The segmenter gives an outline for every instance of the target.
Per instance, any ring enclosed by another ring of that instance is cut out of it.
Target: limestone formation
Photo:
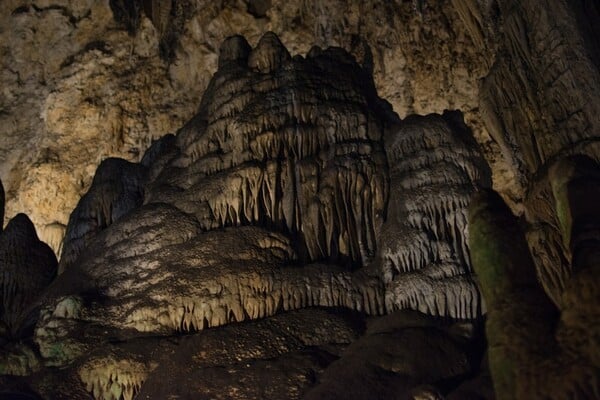
[[[313,306],[341,306],[376,315],[385,311],[381,281],[359,269],[372,260],[387,198],[387,168],[382,146],[383,128],[391,124],[394,117],[387,105],[378,98],[368,75],[342,49],[328,49],[311,59],[278,57],[288,53],[273,34],[268,34],[248,56],[247,64],[229,62],[230,51],[206,93],[199,113],[177,133],[173,148],[158,143],[150,149],[146,162],[165,166],[142,191],[136,186],[144,181],[138,175],[121,175],[120,182],[110,178],[116,162],[102,164],[89,193],[84,196],[73,215],[67,232],[94,237],[65,247],[64,259],[71,263],[45,298],[35,336],[42,356],[61,364],[88,351],[90,343],[76,338],[85,321],[102,329],[158,333],[193,332],[230,323],[270,316],[274,313]],[[146,203],[119,219],[110,212],[124,212],[135,204],[127,200],[143,191]],[[252,54],[266,54],[269,70],[251,67]],[[68,339],[70,349],[54,354],[55,347]],[[223,46],[226,50],[231,43],[242,49],[248,46],[232,38]],[[77,298],[76,307],[64,307],[65,300]],[[121,164],[120,172],[138,169]],[[102,296],[104,300],[94,304],[94,296]],[[291,266],[299,261],[307,266]]]
[[[542,3],[497,1],[495,6],[503,28],[494,34],[480,21],[472,26],[481,30],[484,40],[497,42],[498,56],[481,86],[480,101],[482,115],[490,134],[499,145],[514,175],[513,187],[522,186],[523,207],[513,209],[527,218],[526,234],[542,284],[553,301],[558,304],[563,287],[570,276],[570,257],[561,237],[552,192],[545,173],[553,164],[570,155],[583,154],[597,160],[599,156],[598,138],[599,84],[598,55],[600,51],[597,22],[600,17],[600,8],[596,2],[583,1],[579,2],[549,1]],[[469,0],[471,13],[477,9],[476,2]]]
[[[0,4],[2,80],[1,107],[0,174],[7,190],[9,218],[20,212],[28,213],[41,237],[58,252],[71,210],[89,187],[96,167],[105,157],[118,156],[136,162],[150,142],[167,132],[173,132],[195,113],[201,94],[218,66],[218,48],[225,37],[242,33],[255,45],[264,31],[274,30],[293,53],[306,53],[313,44],[344,47],[373,69],[377,89],[401,117],[412,114],[442,113],[444,109],[462,109],[492,168],[494,186],[519,214],[529,207],[529,186],[537,170],[556,155],[580,151],[596,158],[598,71],[597,21],[600,11],[594,1],[549,0],[542,6],[531,0],[525,2],[460,0],[396,1],[323,0],[318,2],[254,1],[229,2],[124,0],[90,3],[64,0],[35,4],[14,0]],[[529,222],[537,228],[531,239],[541,247],[553,247],[557,232],[551,232],[544,215],[528,213]],[[536,262],[540,270],[561,264],[561,253],[548,248]],[[550,37],[561,46],[547,45]],[[551,278],[562,280],[558,269]],[[370,56],[365,51],[365,42],[371,46]]]
[[[77,257],[82,249],[86,247],[95,235],[141,204],[143,200],[143,189],[146,178],[146,169],[143,164],[133,164],[121,159],[109,159],[103,161],[98,168],[90,189],[83,197],[71,215],[69,223],[66,230],[60,268],[62,273]]]
[[[57,262],[53,252],[47,245],[38,239],[34,226],[26,215],[20,214],[10,220],[4,231],[0,233],[0,260],[1,292],[0,315],[3,331],[3,336],[12,337],[19,337],[22,319],[28,317],[24,314],[40,293],[44,289],[50,284],[56,275]]]
[[[340,46],[358,55],[365,53],[365,42],[372,48],[372,57],[359,57],[364,66],[371,63],[378,92],[391,103],[400,115],[442,113],[444,109],[461,109],[479,134],[485,136],[477,111],[478,79],[484,76],[490,58],[487,50],[475,47],[456,10],[447,0],[427,1],[420,12],[415,11],[411,2],[324,0],[316,2],[275,0],[271,1],[182,1],[118,0],[91,2],[68,0],[33,2],[7,0],[0,3],[0,110],[0,174],[7,192],[7,218],[21,212],[29,215],[42,239],[58,250],[71,212],[80,198],[90,187],[96,167],[106,157],[120,157],[136,163],[150,143],[168,132],[174,132],[196,113],[201,97],[218,65],[220,44],[227,37],[242,33],[254,47],[265,31],[275,31],[292,54],[306,54],[315,43],[322,47]]]
[[[391,124],[394,118],[385,104],[379,100],[367,74],[341,49],[329,49],[312,58],[290,58],[287,51],[273,34],[267,34],[248,56],[247,64],[225,62],[207,89],[198,115],[182,128],[177,138],[180,154],[174,158],[148,190],[146,203],[167,203],[197,217],[203,229],[256,223],[292,233],[302,245],[296,249],[302,261],[327,259],[362,265],[374,256],[377,226],[381,223],[387,197],[386,165],[382,145],[383,127]]]
[[[323,374],[324,384],[310,394],[314,398],[328,398],[331,377],[353,378],[335,365],[368,363],[367,377],[382,368],[392,377],[385,389],[419,397],[453,389],[453,385],[437,387],[437,381],[457,379],[478,369],[465,345],[476,338],[470,334],[462,345],[434,316],[462,318],[466,327],[476,326],[484,308],[469,266],[465,210],[470,193],[491,183],[489,171],[459,112],[400,121],[387,102],[378,97],[369,71],[361,67],[350,54],[338,47],[311,51],[306,57],[290,55],[274,33],[267,33],[253,49],[238,35],[223,42],[220,67],[207,88],[197,114],[177,132],[153,143],[138,165],[112,158],[100,164],[91,186],[71,215],[61,261],[61,274],[33,305],[21,329],[33,333],[30,346],[40,356],[30,361],[24,350],[12,349],[5,372],[39,370],[42,377],[52,373],[47,367],[60,367],[60,379],[75,382],[76,391],[98,398],[127,399],[137,396],[169,396],[181,393],[188,397],[301,398],[315,385],[315,377]],[[314,312],[294,313],[312,307],[352,310],[359,327],[366,317],[412,308],[425,314],[408,314],[381,331],[367,334],[347,356],[340,352],[362,332],[347,325],[334,314],[321,314],[324,325],[316,343],[304,331],[321,325],[314,320],[301,329],[298,321],[284,338],[272,324],[291,324],[297,314],[307,323]],[[223,350],[218,358],[201,342],[227,338],[231,330],[237,337],[263,335],[267,343],[251,341],[244,350]],[[34,389],[48,398],[66,397],[63,387],[49,389],[44,380],[30,379]],[[204,372],[202,378],[190,369],[187,382],[171,372],[174,359]],[[420,364],[417,349],[443,348],[434,366],[433,359]],[[258,384],[273,367],[287,371],[274,376],[273,386],[266,391]],[[174,351],[170,339],[189,334],[190,350]],[[387,361],[376,355],[399,339],[397,347]],[[431,237],[436,246],[417,249],[415,245],[421,237]],[[158,387],[157,376],[169,375],[169,386]],[[367,380],[359,384],[367,394],[372,384]],[[239,323],[268,318],[263,322],[246,326]],[[241,389],[236,380],[256,382]],[[228,388],[217,395],[216,386]],[[226,365],[230,373],[219,372]],[[279,347],[268,347],[275,340]]]
[[[483,306],[476,283],[472,277],[467,239],[467,218],[466,211],[472,193],[479,188],[490,187],[491,181],[489,169],[470,133],[462,121],[462,115],[448,112],[442,116],[412,117],[406,119],[387,137],[385,146],[390,166],[390,199],[387,219],[382,228],[380,247],[380,262],[386,288],[386,309],[391,310],[408,307],[428,314],[458,318],[475,318],[482,313]]]
[[[184,0],[36,1],[0,1],[0,176],[0,352],[0,398],[87,399],[178,398],[326,399],[335,398],[493,398],[492,383],[498,399],[599,398],[600,354],[598,260],[600,256],[599,38],[600,7],[590,0],[314,1],[252,0],[226,1]]]
[[[7,193],[6,217],[11,218],[19,213],[26,213],[35,225],[41,239],[52,243],[54,252],[59,251],[70,213],[80,198],[89,188],[97,166],[107,157],[116,156],[136,162],[152,140],[177,129],[194,111],[196,103],[179,99],[170,86],[166,65],[159,57],[157,32],[148,18],[142,18],[136,35],[132,37],[115,20],[108,1],[94,2],[69,1],[47,2],[10,1],[0,3],[0,54],[2,91],[0,95],[0,174]]]
[[[552,170],[551,179],[565,241],[571,245],[573,271],[567,280],[557,308],[536,280],[535,269],[524,235],[517,221],[497,193],[483,192],[474,199],[470,212],[470,236],[473,264],[478,273],[488,308],[486,328],[489,345],[490,367],[498,399],[563,398],[586,399],[599,397],[598,380],[600,373],[598,338],[598,296],[600,285],[597,272],[598,258],[598,207],[584,207],[598,202],[598,176],[599,166],[589,159],[580,157],[572,160],[563,160]],[[591,184],[592,193],[582,192],[582,177],[586,177],[586,185]]]

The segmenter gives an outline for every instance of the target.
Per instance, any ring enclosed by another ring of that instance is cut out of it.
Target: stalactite
[[[338,60],[329,49],[310,59],[292,58],[273,34],[266,34],[252,52],[241,37],[233,37],[224,43],[220,69],[208,88],[199,112],[204,118],[194,120],[180,131],[177,138],[182,152],[150,187],[145,202],[167,202],[197,217],[205,230],[250,224],[266,224],[297,235],[302,241],[302,257],[312,261],[325,259],[358,265],[369,263],[376,251],[376,227],[380,224],[387,197],[386,163],[381,141],[382,126],[389,116],[380,115],[373,88],[362,88],[364,73],[353,60],[339,66],[346,72],[342,78],[333,66]],[[249,68],[241,64],[247,57]]]

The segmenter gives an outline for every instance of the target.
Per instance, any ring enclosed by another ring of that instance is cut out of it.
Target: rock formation
[[[0,351],[0,374],[19,375],[32,373],[34,368],[38,367],[36,352],[30,344],[31,331],[20,329],[24,326],[30,328],[37,318],[37,313],[30,314],[30,309],[40,294],[56,277],[57,269],[57,260],[51,248],[39,240],[33,224],[25,214],[19,214],[8,222],[6,227],[0,234],[0,343],[2,347]]]
[[[114,0],[99,2],[9,0],[0,4],[0,171],[7,194],[0,183],[0,215],[10,221],[0,229],[0,398],[88,399],[179,398],[450,398],[597,398],[600,362],[598,342],[599,284],[596,271],[599,247],[600,150],[598,146],[600,75],[600,7],[592,0],[507,1],[503,0],[351,1],[286,2],[279,0],[202,1]]]
[[[61,273],[71,263],[75,260],[83,248],[85,248],[96,234],[133,209],[142,204],[143,200],[143,188],[146,177],[146,167],[142,164],[133,164],[121,159],[106,159],[99,166],[90,189],[82,198],[72,214],[65,234],[63,250],[61,260]]]
[[[486,324],[489,347],[490,366],[498,399],[522,399],[537,398],[560,399],[588,399],[600,396],[598,382],[600,371],[598,339],[600,331],[598,322],[600,282],[597,272],[600,247],[600,215],[596,206],[600,187],[600,166],[584,155],[561,160],[552,167],[549,178],[553,189],[555,204],[564,240],[571,253],[572,272],[566,280],[557,305],[553,304],[536,279],[535,267],[522,230],[508,208],[497,194],[483,192],[474,199],[470,209],[471,251],[474,266],[479,275],[483,293],[488,303],[489,310]]]
[[[174,132],[197,111],[200,99],[218,65],[220,44],[227,37],[242,33],[254,46],[265,31],[274,30],[293,54],[306,54],[315,43],[322,47],[340,46],[354,53],[361,63],[372,68],[378,93],[390,102],[399,115],[442,113],[444,109],[461,109],[477,134],[487,136],[478,115],[478,79],[483,77],[492,58],[488,51],[474,46],[465,25],[451,3],[441,0],[429,1],[418,11],[409,0],[394,4],[381,0],[370,2],[337,0],[307,1],[162,1],[118,0],[91,2],[68,0],[34,2],[11,0],[0,3],[0,40],[1,86],[7,89],[0,92],[0,172],[8,195],[7,214],[9,218],[21,212],[29,215],[42,238],[58,252],[71,211],[90,186],[98,163],[108,157],[119,157],[136,163],[150,143],[168,132]],[[346,9],[346,17],[338,11]]]
[[[57,263],[55,255],[49,247],[38,239],[33,225],[27,216],[23,214],[19,214],[10,220],[4,231],[0,232],[0,262],[2,277],[0,284],[2,288],[2,302],[0,308],[0,315],[3,333],[9,336],[17,335],[19,325],[25,311],[38,295],[41,290],[46,288],[55,277],[57,269]]]
[[[45,379],[25,378],[43,397],[62,398],[72,391],[98,398],[131,399],[139,393],[156,398],[182,393],[189,397],[301,398],[323,375],[323,381],[307,395],[311,398],[329,398],[333,392],[343,396],[336,379],[351,379],[345,363],[371,365],[368,376],[383,368],[390,375],[380,393],[425,393],[452,390],[457,384],[438,384],[472,374],[478,369],[476,328],[484,307],[471,271],[466,233],[466,209],[471,192],[490,185],[490,173],[459,112],[399,120],[387,103],[378,97],[371,76],[344,49],[315,47],[305,56],[292,56],[275,35],[267,32],[253,49],[241,35],[229,38],[222,43],[220,66],[203,97],[198,113],[173,136],[167,136],[151,145],[140,165],[112,158],[101,163],[91,186],[71,215],[61,262],[61,274],[39,298],[18,329],[32,333],[32,348],[39,355],[28,366],[46,377],[55,366],[70,387],[48,387]],[[196,368],[212,377],[213,385],[188,383],[181,389],[181,374],[169,372],[170,386],[160,388],[152,376],[171,369],[175,359],[189,366],[192,380]],[[265,392],[258,383],[242,389],[233,382],[239,379],[260,382],[271,368],[284,368],[285,374],[273,377],[273,387]],[[251,354],[226,350],[241,345],[229,342],[220,350],[210,342],[227,339],[231,331],[232,338],[261,335],[244,345]],[[342,350],[364,332],[364,318],[409,309],[422,311],[375,319],[355,349]],[[436,363],[419,364],[413,349],[444,348]],[[12,341],[7,351],[7,370],[25,357]],[[400,340],[389,361],[380,359],[381,348]],[[464,321],[461,330],[434,317],[453,317]],[[311,340],[307,329],[317,329],[316,318],[324,324],[322,334]],[[352,310],[345,318],[313,307]],[[272,325],[296,326],[282,338],[282,330]],[[370,383],[364,382],[361,396],[368,399]],[[182,352],[173,348],[173,340],[188,349]],[[274,322],[239,323],[267,318]],[[244,367],[251,356],[253,368]],[[228,375],[218,372],[227,365]]]
[[[382,228],[380,247],[382,270],[386,285],[386,306],[388,310],[409,307],[431,315],[450,316],[457,318],[474,318],[481,315],[483,307],[476,284],[472,278],[467,240],[467,215],[466,210],[473,192],[480,188],[490,187],[490,172],[470,132],[463,122],[460,113],[445,112],[443,116],[410,117],[404,120],[399,128],[387,137],[385,146],[390,166],[390,201],[388,207],[388,217]]]

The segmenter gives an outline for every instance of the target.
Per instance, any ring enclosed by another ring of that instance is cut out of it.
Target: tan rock
[[[55,251],[60,250],[59,227],[66,224],[70,212],[89,185],[96,166],[106,157],[117,156],[136,161],[152,139],[174,131],[193,114],[210,77],[217,67],[219,45],[226,36],[243,33],[254,46],[265,31],[273,30],[292,53],[306,53],[314,43],[324,46],[337,45],[353,50],[360,59],[365,51],[356,44],[363,40],[371,46],[375,81],[380,95],[390,101],[399,114],[441,112],[446,108],[461,108],[484,140],[488,140],[477,115],[477,80],[486,74],[485,53],[475,48],[456,11],[447,2],[437,1],[417,11],[409,1],[393,6],[385,1],[365,2],[331,0],[317,3],[272,1],[270,7],[260,4],[262,17],[255,17],[256,10],[240,1],[232,4],[198,1],[186,9],[189,14],[167,23],[162,8],[155,4],[139,16],[139,26],[133,36],[115,22],[108,2],[37,2],[35,6],[24,6],[18,1],[1,2],[0,11],[0,52],[2,61],[0,106],[1,110],[0,173],[7,189],[7,217],[26,212],[38,228],[42,239],[51,243]],[[173,53],[172,63],[162,59],[159,47],[168,42],[166,38],[174,29],[181,33],[168,51]]]

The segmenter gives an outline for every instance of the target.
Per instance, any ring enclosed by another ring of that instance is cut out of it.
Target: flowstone
[[[351,55],[339,48],[313,48],[306,57],[292,56],[273,33],[266,33],[254,49],[240,36],[231,37],[222,44],[218,69],[202,99],[198,113],[174,135],[168,135],[152,144],[139,165],[112,158],[101,163],[92,186],[70,217],[58,278],[40,295],[20,325],[39,359],[40,372],[25,379],[42,397],[55,399],[91,396],[96,399],[165,398],[317,398],[346,397],[346,391],[332,382],[357,376],[344,365],[368,365],[356,393],[418,397],[448,393],[479,369],[482,344],[477,329],[484,307],[470,264],[466,211],[471,194],[490,185],[490,172],[458,111],[400,120],[377,94],[370,71],[360,66]],[[375,393],[378,376],[386,383]],[[69,384],[51,386],[56,379]]]

